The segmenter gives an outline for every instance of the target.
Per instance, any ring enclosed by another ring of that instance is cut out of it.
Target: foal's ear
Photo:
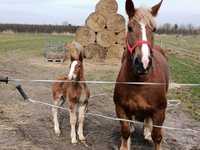
[[[79,61],[81,61],[82,63],[83,59],[83,52],[81,51],[79,55]]]
[[[126,12],[129,17],[130,18],[134,16],[135,12],[134,4],[132,0],[126,0],[126,6],[125,4],[126,10]]]
[[[75,61],[75,59],[73,55],[70,55],[70,58],[71,62]]]
[[[160,3],[157,4],[151,8],[151,12],[154,17],[157,16],[159,10],[163,1],[164,0],[161,0]]]

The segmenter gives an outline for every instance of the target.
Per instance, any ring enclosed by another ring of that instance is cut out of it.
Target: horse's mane
[[[164,49],[159,46],[155,45],[157,46],[154,46],[154,49],[158,51],[168,60],[168,58]]]
[[[142,21],[142,23],[143,23],[148,26],[152,29],[154,29],[156,27],[156,23],[154,19],[154,18],[151,13],[151,9],[143,7],[141,7],[137,9],[136,10],[134,17],[132,19],[138,22],[138,23]]]

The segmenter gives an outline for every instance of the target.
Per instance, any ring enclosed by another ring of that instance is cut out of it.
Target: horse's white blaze
[[[149,48],[147,44],[143,44],[142,47],[142,61],[144,69],[146,69],[148,67],[149,61],[150,52]],[[147,41],[147,37],[146,32],[145,24],[141,22],[140,24],[141,26],[142,35],[142,39],[143,41]]]
[[[78,63],[77,61],[73,61],[71,64],[70,70],[68,76],[69,80],[73,80],[71,79],[76,78],[76,74],[74,74],[74,72],[75,68]]]

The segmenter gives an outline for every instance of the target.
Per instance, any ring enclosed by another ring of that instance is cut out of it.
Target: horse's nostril
[[[141,59],[138,57],[136,57],[134,61],[134,64],[139,65],[141,64]]]

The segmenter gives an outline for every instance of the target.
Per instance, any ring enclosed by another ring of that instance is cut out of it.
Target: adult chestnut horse
[[[169,75],[168,71],[168,65],[167,60],[161,48],[154,48],[154,38],[153,33],[156,29],[156,25],[154,19],[157,14],[162,3],[162,1],[150,9],[142,8],[135,9],[132,0],[126,0],[126,11],[129,17],[127,38],[126,41],[127,49],[124,53],[123,56],[121,69],[117,78],[117,82],[142,82],[163,83],[158,85],[126,85],[118,83],[115,86],[114,96],[114,100],[116,108],[116,113],[119,118],[131,120],[133,115],[137,121],[144,121],[144,137],[147,141],[153,139],[155,146],[155,150],[160,150],[161,146],[162,137],[162,129],[151,125],[162,126],[165,119],[165,113],[167,105],[167,101],[166,94],[168,90]],[[130,123],[121,120],[121,130],[122,138],[120,150],[130,150]]]

